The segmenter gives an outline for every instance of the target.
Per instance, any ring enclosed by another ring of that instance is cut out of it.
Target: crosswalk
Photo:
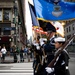
[[[21,63],[17,64],[19,63],[15,64],[12,64],[10,67],[10,63],[7,67],[7,65],[1,69],[0,67],[0,75],[33,75],[33,72],[32,63],[22,63],[24,64]]]

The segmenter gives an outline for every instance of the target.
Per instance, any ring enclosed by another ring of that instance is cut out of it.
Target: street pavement
[[[11,57],[6,57],[6,62],[7,63],[0,63],[0,75],[33,75],[33,71],[32,64],[33,59],[30,60],[30,62],[28,62],[28,59],[25,59],[24,63],[11,63],[13,62],[13,58]],[[70,73],[71,75],[75,75],[75,57],[74,53],[72,54],[71,52],[70,59],[69,67]],[[8,64],[7,62],[8,60],[9,62]]]
[[[4,64],[0,64],[0,75],[33,75],[33,73],[32,62],[27,62],[29,63],[16,63]]]
[[[24,59],[24,62],[17,63],[13,63],[13,57],[7,56],[6,55],[5,62],[4,63],[0,63],[0,75],[33,75],[33,71],[32,64],[33,59],[30,59],[30,62],[28,62],[28,59]]]

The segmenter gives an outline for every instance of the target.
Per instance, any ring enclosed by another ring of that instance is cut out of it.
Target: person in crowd
[[[17,61],[17,54],[16,45],[13,45],[12,50],[14,59],[14,63],[18,62]]]
[[[62,50],[60,49],[62,48],[65,42],[65,38],[59,37],[58,37],[54,39],[55,43],[56,53],[55,51],[55,56],[58,54],[58,55],[57,57],[53,67],[47,67],[45,68],[48,74],[48,75],[52,75],[51,74],[54,75],[70,75],[69,68],[68,69],[69,62],[69,58],[70,60],[68,52],[63,48]],[[59,53],[59,54],[58,53],[60,50],[62,51]],[[52,74],[52,73],[53,73],[54,74]]]
[[[28,49],[25,45],[24,50],[24,55],[26,59],[27,57],[27,55]]]
[[[34,56],[33,67],[34,71],[34,75],[41,75],[41,71],[42,61],[42,52],[40,42],[40,36],[37,36],[36,40],[37,41],[33,42],[33,48],[34,52],[33,50]]]
[[[22,45],[20,52],[20,62],[24,62],[24,47]]]
[[[4,45],[2,49],[1,48],[2,58],[2,62],[6,61],[5,60],[6,53],[7,51]]]
[[[27,51],[28,58],[28,62],[30,62],[31,50],[30,46],[29,48],[28,46],[28,53]]]
[[[20,63],[20,50],[18,46],[16,50],[17,54],[17,62]]]
[[[0,64],[1,62],[2,54],[0,50]]]
[[[1,45],[0,47],[0,52],[1,50]]]

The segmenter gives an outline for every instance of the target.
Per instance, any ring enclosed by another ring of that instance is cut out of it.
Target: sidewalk
[[[5,58],[5,62],[3,63],[13,63],[14,61],[14,60],[13,56],[6,56]],[[24,58],[24,63],[27,63],[28,61],[27,57],[25,60]],[[30,62],[34,61],[32,60],[34,59],[30,59]]]
[[[14,61],[14,60],[13,56],[6,56],[5,59],[5,63],[13,63]],[[71,61],[75,61],[75,52],[73,53],[74,52],[69,52],[70,60]],[[25,58],[24,61],[24,63],[27,63],[28,62],[28,58]],[[34,59],[30,59],[30,62],[34,61],[32,60]]]

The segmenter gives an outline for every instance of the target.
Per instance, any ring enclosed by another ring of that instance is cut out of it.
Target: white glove
[[[45,70],[46,68],[46,72],[51,73],[54,71],[54,68],[46,67]]]
[[[40,50],[40,46],[36,46],[36,49],[39,50]]]

